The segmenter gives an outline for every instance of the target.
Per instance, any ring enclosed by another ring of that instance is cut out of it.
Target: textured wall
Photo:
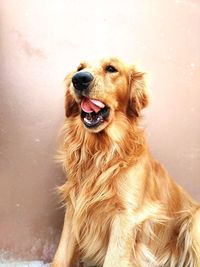
[[[63,216],[56,198],[54,190],[55,186],[62,183],[63,177],[61,168],[55,164],[53,159],[56,152],[57,134],[64,117],[62,80],[69,70],[76,65],[81,59],[103,55],[118,55],[123,58],[141,63],[144,69],[150,72],[150,82],[151,106],[144,112],[145,118],[143,123],[146,128],[151,149],[155,157],[161,161],[176,180],[196,198],[200,201],[200,107],[199,103],[200,93],[200,36],[199,32],[200,18],[200,0],[189,1],[185,0],[170,1],[144,0],[105,1],[79,0],[72,1],[66,0],[7,0],[0,2],[1,11],[0,46],[1,69],[0,92],[0,252],[1,257],[10,257],[28,259],[39,259],[50,260],[57,244]]]

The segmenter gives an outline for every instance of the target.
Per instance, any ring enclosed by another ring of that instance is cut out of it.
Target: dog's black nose
[[[82,91],[88,88],[90,84],[94,78],[91,73],[87,72],[79,72],[75,74],[72,78],[72,82],[74,86],[77,90]]]

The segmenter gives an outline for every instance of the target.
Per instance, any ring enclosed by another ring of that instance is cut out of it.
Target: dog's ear
[[[65,113],[66,117],[75,116],[76,116],[78,112],[79,114],[79,110],[78,105],[75,100],[73,96],[70,91],[70,88],[71,80],[74,74],[74,72],[72,72],[66,76],[64,80],[65,88],[66,88],[65,99]]]
[[[135,66],[131,66],[129,70],[129,97],[127,109],[127,114],[132,117],[139,117],[141,113],[141,110],[147,106],[149,101],[148,102],[148,97],[145,80],[144,77],[145,73],[144,72],[140,72],[136,70]]]

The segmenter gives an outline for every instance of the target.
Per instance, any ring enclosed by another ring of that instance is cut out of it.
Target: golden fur
[[[52,264],[53,267],[73,267],[79,258],[90,260],[98,266],[109,267],[200,267],[200,206],[173,181],[161,165],[153,159],[148,149],[143,132],[138,125],[142,109],[148,105],[148,99],[144,79],[144,73],[137,71],[135,66],[129,66],[114,58],[102,59],[98,64],[83,63],[79,66],[78,71],[83,69],[91,73],[96,78],[88,96],[100,100],[110,107],[110,115],[108,120],[96,129],[86,129],[80,118],[80,101],[75,92],[71,80],[77,69],[66,77],[66,120],[63,128],[62,157],[62,162],[67,174],[68,179],[60,189],[63,200],[67,207],[62,235],[58,249]],[[118,71],[114,73],[107,73],[104,68],[108,65],[114,65]]]

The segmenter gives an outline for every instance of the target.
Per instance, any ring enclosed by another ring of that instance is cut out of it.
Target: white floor
[[[0,259],[0,267],[50,267],[50,264],[46,264],[40,261],[1,261]],[[93,265],[88,263],[83,266],[92,267],[96,267]]]
[[[50,265],[48,264],[44,264],[43,262],[39,261],[24,262],[20,262],[6,261],[7,262],[3,262],[1,263],[0,261],[0,267],[50,267]]]

